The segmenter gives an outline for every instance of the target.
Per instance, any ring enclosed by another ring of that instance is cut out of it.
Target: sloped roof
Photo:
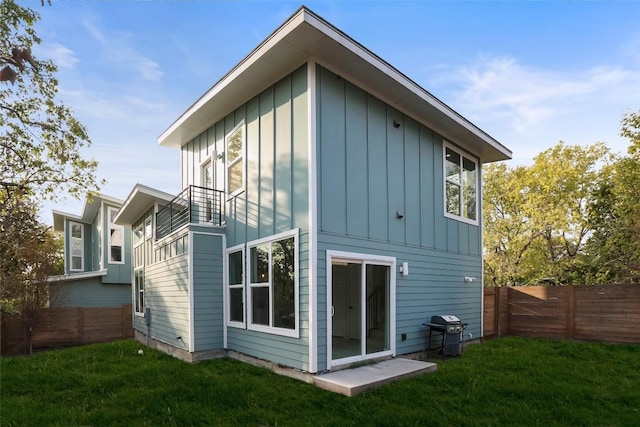
[[[114,220],[115,224],[127,225],[131,225],[137,220],[151,207],[157,202],[164,204],[170,202],[174,197],[173,195],[138,183],[134,187],[120,209]]]
[[[303,6],[180,116],[158,139],[160,145],[178,148],[263,90],[306,62],[312,60],[338,74],[407,115],[431,128],[446,138],[468,147],[471,151],[480,155],[483,162],[511,159],[511,151],[492,137],[469,121],[389,64],[322,18]]]
[[[64,219],[67,218],[75,221],[89,224],[92,223],[102,202],[105,202],[111,205],[118,207],[122,206],[123,200],[102,194],[98,194],[86,199],[85,202],[82,213],[79,215],[56,210],[52,210],[53,216],[54,231],[64,231]]]

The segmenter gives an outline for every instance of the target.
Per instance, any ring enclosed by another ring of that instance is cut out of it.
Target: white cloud
[[[105,62],[112,64],[120,68],[128,69],[136,72],[142,79],[153,82],[159,81],[164,74],[159,64],[135,47],[135,41],[132,41],[132,34],[123,32],[105,32],[90,22],[84,20],[83,25],[92,37],[100,44],[102,49],[101,54]]]
[[[442,94],[443,100],[466,117],[513,150],[515,163],[528,163],[538,153],[562,140],[569,144],[591,144],[603,140],[614,152],[625,152],[629,142],[619,136],[620,119],[624,113],[637,110],[640,103],[640,63],[622,59],[616,63],[596,64],[584,69],[557,69],[550,66],[535,66],[525,65],[515,58],[503,56],[483,56],[459,67],[432,65],[424,71],[433,76],[428,87],[435,89],[434,93]]]
[[[50,43],[41,46],[42,53],[46,58],[52,60],[54,64],[56,64],[59,69],[73,69],[79,61],[75,54],[72,50],[61,44],[57,43]]]

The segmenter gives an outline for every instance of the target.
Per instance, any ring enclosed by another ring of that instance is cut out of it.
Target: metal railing
[[[191,185],[186,188],[156,214],[156,239],[160,239],[170,234],[174,231],[189,223],[202,224],[222,225],[224,214],[223,193],[222,191]]]

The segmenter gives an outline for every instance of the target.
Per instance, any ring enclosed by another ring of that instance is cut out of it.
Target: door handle
[[[332,305],[331,307],[331,317],[333,317],[335,313],[334,307]]]

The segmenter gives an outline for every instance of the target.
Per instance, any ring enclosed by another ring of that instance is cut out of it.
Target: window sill
[[[246,329],[250,330],[269,334],[289,337],[294,338],[300,338],[299,329],[289,329],[279,328],[262,325],[256,325],[248,324]]]

